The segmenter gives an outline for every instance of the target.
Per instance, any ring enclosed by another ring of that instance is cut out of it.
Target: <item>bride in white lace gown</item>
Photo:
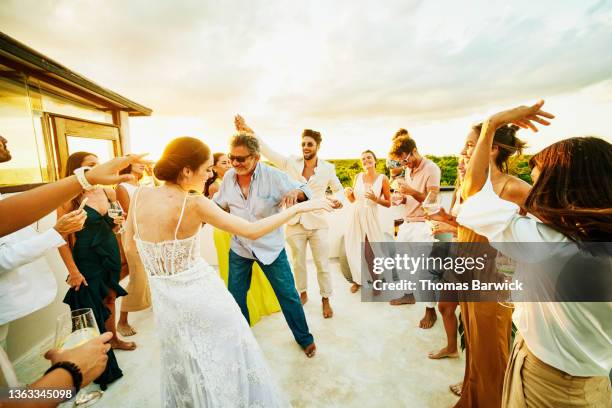
[[[298,204],[280,213],[254,223],[250,223],[223,211],[207,198],[187,194],[192,190],[200,192],[211,172],[212,156],[207,146],[195,138],[180,138],[172,141],[166,148],[155,169],[156,177],[166,181],[165,185],[154,188],[141,188],[136,193],[125,225],[124,244],[126,251],[138,251],[149,277],[154,312],[161,343],[161,383],[163,406],[168,407],[276,407],[288,405],[277,388],[258,345],[237,304],[214,269],[209,266],[201,256],[199,233],[202,223],[206,223],[253,240],[277,228],[297,213],[319,209],[331,210],[330,203],[325,200],[314,200]]]

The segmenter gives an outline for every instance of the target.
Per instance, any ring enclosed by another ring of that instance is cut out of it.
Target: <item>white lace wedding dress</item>
[[[263,354],[237,304],[214,269],[210,267],[200,255],[199,231],[193,236],[179,241],[176,237],[183,214],[187,197],[185,197],[173,241],[150,242],[140,239],[136,214],[134,214],[135,242],[149,278],[154,312],[161,343],[161,385],[163,405],[168,408],[231,407],[273,407],[288,406],[277,389],[264,360]],[[136,210],[137,193],[132,208]]]

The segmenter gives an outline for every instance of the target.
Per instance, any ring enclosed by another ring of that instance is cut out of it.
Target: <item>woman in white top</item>
[[[344,194],[351,203],[347,227],[345,234],[345,248],[353,282],[351,292],[356,293],[362,284],[361,268],[362,264],[362,246],[365,242],[365,259],[373,280],[376,278],[372,271],[372,267],[374,255],[370,242],[380,242],[384,241],[384,236],[378,213],[378,206],[391,207],[389,179],[376,171],[376,156],[371,150],[365,150],[361,156],[361,160],[364,172],[358,174],[355,180],[353,188],[347,187]]]
[[[533,122],[548,125],[552,115],[541,110],[544,101],[529,107],[523,106],[495,114],[484,125],[475,150],[469,163],[462,194],[469,197],[462,205],[457,222],[485,236],[499,251],[518,261],[516,273],[535,278],[559,272],[550,269],[550,265],[562,266],[588,242],[610,242],[612,237],[612,185],[608,175],[612,174],[612,145],[604,140],[592,137],[566,139],[549,146],[534,156],[530,161],[534,186],[525,204],[526,210],[540,220],[519,215],[519,208],[516,204],[500,199],[494,192],[487,176],[488,156],[496,128],[508,123],[514,123],[522,127],[537,130]],[[502,407],[548,406],[561,407],[612,407],[612,393],[608,376],[612,363],[612,302],[517,302],[513,318],[519,332],[512,351],[504,382]],[[537,243],[549,243],[545,251]],[[610,261],[609,247],[603,258]]]
[[[129,273],[129,281],[126,290],[128,294],[122,298],[120,318],[117,324],[117,331],[124,336],[132,336],[138,332],[128,323],[128,312],[134,312],[144,310],[150,307],[151,303],[151,297],[148,282],[144,268],[138,256],[127,254],[124,255],[122,250],[122,270],[121,279]],[[130,165],[119,173],[124,174],[130,174],[134,176],[132,180],[125,182],[119,184],[116,188],[117,199],[126,213],[129,211],[130,203],[134,193],[143,179],[146,165],[141,163]],[[124,267],[127,262],[127,268]]]

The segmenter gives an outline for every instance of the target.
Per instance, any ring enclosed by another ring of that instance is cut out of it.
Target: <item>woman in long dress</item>
[[[254,263],[252,269],[252,275],[250,287],[247,293],[247,305],[249,313],[250,324],[254,325],[264,316],[280,311],[280,305],[271,285],[263,272],[257,263]],[[227,288],[229,273],[229,258],[230,246],[232,234],[215,227],[213,233],[213,237],[216,249],[220,275]],[[225,153],[215,153],[213,156],[214,160],[213,169],[213,177],[206,182],[205,191],[205,195],[211,199],[218,190],[226,171],[231,168],[231,163]]]
[[[496,301],[459,301],[464,332],[466,359],[464,377],[460,392],[460,399],[454,407],[471,407],[476,406],[499,407],[501,403],[501,395],[505,368],[508,361],[511,342],[512,310]],[[494,142],[488,153],[490,175],[495,194],[504,200],[512,202],[519,206],[523,206],[530,190],[529,184],[518,178],[507,173],[511,157],[520,153],[525,143],[516,136],[518,126],[501,126],[494,134]],[[498,252],[489,245],[487,238],[459,224],[457,242],[475,243],[474,247],[463,244],[460,249],[469,251],[473,248],[478,248],[484,252],[493,260]],[[481,125],[477,125],[468,134],[462,154],[466,155],[469,164],[480,137]],[[489,270],[485,273],[498,274],[495,264],[491,262]],[[457,394],[458,384],[451,386],[451,391]],[[465,182],[461,190],[465,198]]]
[[[200,256],[199,232],[203,223],[209,223],[219,228],[254,240],[277,228],[298,213],[320,209],[331,210],[330,201],[314,200],[298,204],[270,217],[251,223],[223,211],[213,202],[202,195],[190,196],[189,191],[202,192],[206,179],[211,176],[212,159],[209,148],[197,138],[183,137],[170,142],[154,169],[156,178],[165,181],[164,185],[154,188],[140,188],[135,194],[125,227],[126,231],[124,244],[127,252],[138,251],[149,277],[155,317],[161,342],[161,388],[164,407],[275,407],[287,405],[277,390],[258,345],[238,306],[217,273]]]
[[[362,246],[365,242],[365,259],[373,280],[376,278],[372,271],[372,266],[374,255],[370,242],[382,242],[384,238],[383,230],[378,213],[378,205],[390,207],[390,186],[388,178],[376,171],[376,156],[371,150],[365,150],[361,156],[361,160],[364,172],[358,174],[355,180],[353,188],[347,187],[345,191],[346,198],[352,203],[345,234],[345,250],[351,272],[353,283],[350,291],[354,293],[358,291],[362,284]]]
[[[136,254],[125,254],[129,276],[129,281],[126,289],[128,293],[122,300],[120,317],[117,326],[117,331],[124,336],[130,336],[137,333],[134,327],[129,324],[128,319],[128,313],[144,310],[150,307],[151,303],[151,297],[148,282],[144,268],[140,259]],[[139,182],[143,177],[145,169],[145,164],[134,164],[121,171],[121,174],[132,174],[135,178],[128,182],[120,183],[116,188],[117,199],[127,215],[127,213],[134,193],[139,186]]]
[[[108,214],[111,202],[115,201],[115,190],[97,187],[89,191],[85,191],[74,199],[59,207],[57,211],[59,217],[78,208],[82,201],[87,198],[87,203],[83,209],[88,215],[83,229],[70,236],[68,240],[69,244],[62,246],[58,250],[69,272],[67,282],[70,287],[62,301],[72,309],[91,308],[100,332],[109,331],[113,333],[112,349],[132,350],[136,348],[136,343],[121,341],[117,335],[115,323],[115,301],[117,296],[124,296],[128,293],[119,285],[119,277],[121,269],[121,260],[119,246],[115,233],[118,228],[117,221],[112,219]],[[92,167],[98,164],[98,156],[87,152],[75,152],[68,158],[65,177],[69,176],[79,167]],[[123,375],[112,350],[109,350],[106,369],[95,381],[103,389]]]
[[[524,209],[538,218],[521,216],[517,205],[499,197],[495,192],[492,177],[487,177],[487,154],[494,141],[494,132],[508,122],[536,130],[535,124],[547,125],[554,116],[542,110],[543,100],[531,106],[524,106],[497,113],[486,121],[466,173],[463,195],[467,200],[462,204],[457,221],[484,236],[502,253],[517,261],[515,275],[527,279],[532,296],[537,287],[548,288],[553,281],[556,293],[547,292],[546,300],[563,294],[563,283],[572,293],[583,284],[592,296],[602,287],[600,294],[609,293],[597,301],[561,301],[533,301],[516,303],[513,318],[518,330],[503,381],[503,393],[497,399],[497,405],[507,408],[532,407],[612,407],[612,391],[608,376],[612,362],[612,354],[610,349],[612,304],[609,300],[610,276],[610,242],[612,238],[612,184],[608,175],[612,172],[612,144],[594,137],[577,137],[560,141],[544,149],[529,159],[534,186],[524,204]],[[578,258],[580,263],[568,268]]]

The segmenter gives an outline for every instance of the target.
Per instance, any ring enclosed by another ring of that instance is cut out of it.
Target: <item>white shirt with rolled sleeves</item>
[[[531,352],[544,362],[573,376],[587,377],[594,376],[607,376],[612,366],[612,302],[516,302],[513,320]],[[482,190],[462,203],[457,218],[458,223],[489,239],[491,245],[504,254],[517,261],[516,275],[552,274],[551,265],[563,265],[572,256],[578,252],[576,245],[565,236],[534,218],[518,215],[519,207],[514,203],[501,199],[494,192],[489,179]],[[545,252],[539,244],[547,243]]]
[[[231,169],[227,171],[219,188],[213,199],[220,207],[229,212],[248,221],[253,222],[280,212],[282,208],[278,206],[282,198],[289,192],[296,189],[301,189],[309,200],[312,196],[312,193],[305,183],[300,183],[292,179],[285,173],[277,169],[262,163],[258,163],[251,179],[249,196],[246,200],[238,184],[235,170]],[[285,241],[282,226],[256,240],[251,240],[234,235],[231,242],[230,248],[239,256],[250,259],[259,259],[263,264],[268,265],[275,261],[279,254],[284,249]]]
[[[8,235],[0,238],[0,326],[25,316],[50,304],[55,298],[57,290],[57,283],[52,271],[43,256],[46,251],[62,246],[65,242],[61,235],[53,228],[39,234],[31,227],[27,227]]]
[[[312,199],[325,198],[326,190],[329,187],[339,201],[345,202],[345,198],[343,193],[344,189],[336,174],[334,164],[317,158],[317,164],[314,170],[314,173],[307,181],[303,175],[304,163],[304,157],[293,155],[286,156],[275,151],[258,137],[260,145],[261,153],[279,168],[284,171],[292,178],[302,183],[306,183],[312,194]],[[294,225],[300,223],[306,229],[311,230],[328,228],[327,215],[322,209],[318,211],[304,213],[297,215],[288,222],[288,225]]]

